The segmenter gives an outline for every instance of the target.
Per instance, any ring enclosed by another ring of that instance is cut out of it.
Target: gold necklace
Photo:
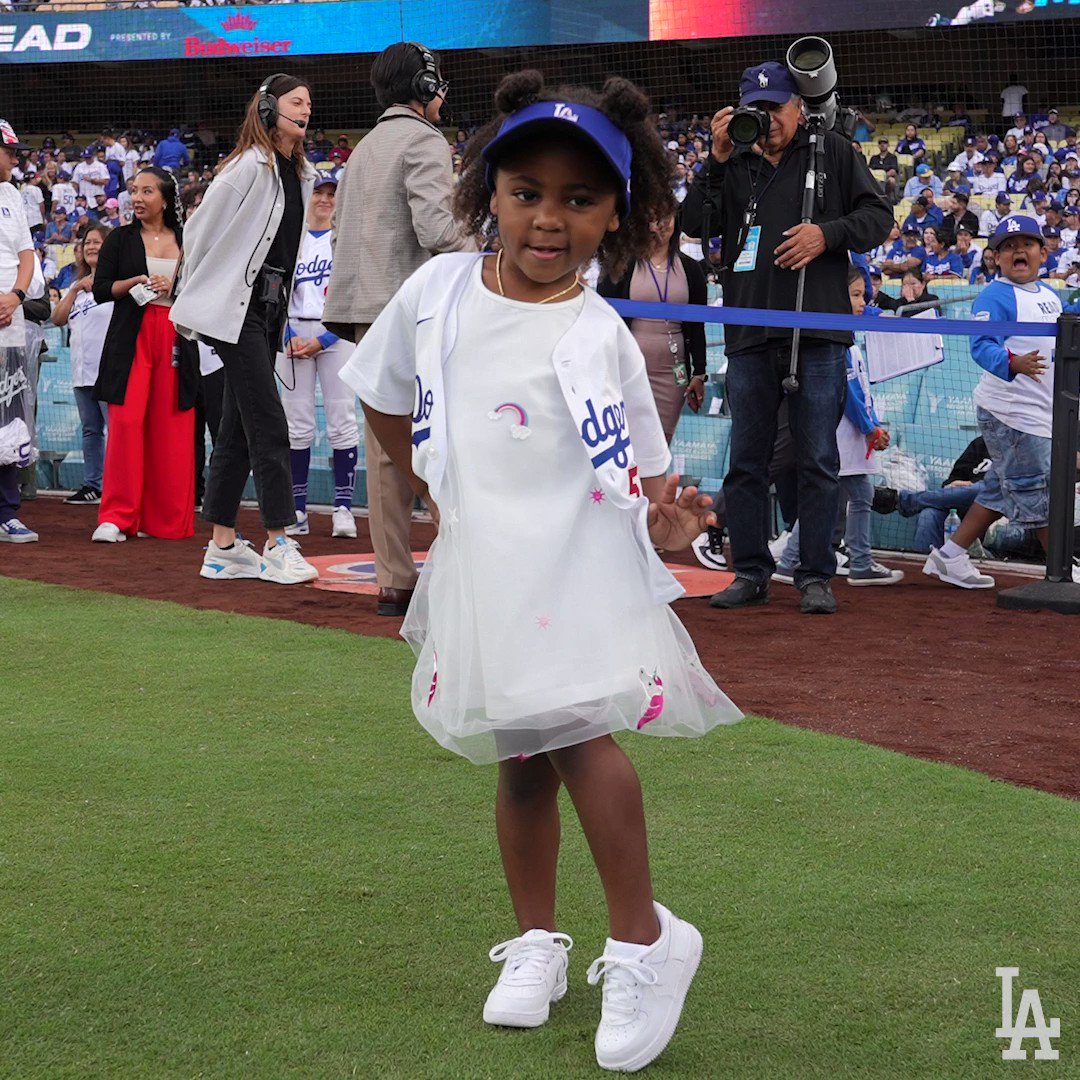
[[[538,304],[545,304],[553,301],[565,295],[582,283],[575,273],[575,279],[570,286],[542,300],[535,302]],[[505,297],[505,293],[501,276],[501,266],[502,248],[497,252],[496,259],[496,278],[500,296]]]
[[[670,271],[671,267],[671,260],[667,260],[662,264],[659,265],[650,259],[648,261],[653,268],[657,270],[662,270],[666,273]]]

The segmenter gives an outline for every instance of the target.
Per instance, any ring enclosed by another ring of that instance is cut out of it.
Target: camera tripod
[[[801,224],[812,224],[814,207],[824,208],[826,173],[825,168],[825,148],[826,118],[823,114],[811,113],[806,117],[809,134],[809,155],[801,211]],[[794,327],[792,336],[791,355],[788,375],[783,381],[783,390],[789,394],[799,390],[798,365],[801,336],[801,327]],[[803,312],[806,266],[802,266],[798,273],[795,313]]]

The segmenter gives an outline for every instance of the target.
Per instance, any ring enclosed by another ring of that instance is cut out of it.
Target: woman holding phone
[[[224,365],[225,385],[221,419],[203,502],[203,517],[215,527],[199,575],[209,579],[257,578],[287,585],[313,580],[319,575],[284,529],[296,523],[287,421],[275,380],[275,356],[281,346],[289,295],[315,173],[304,153],[303,143],[311,108],[310,88],[301,80],[285,74],[269,76],[250,100],[236,147],[221,164],[188,228],[184,267],[172,320],[185,337],[201,340],[214,348]],[[237,513],[248,475],[252,474],[267,541],[261,554],[236,534]]]
[[[194,405],[198,374],[196,350],[181,349],[168,313],[183,239],[176,180],[161,168],[148,167],[136,174],[132,198],[134,221],[111,232],[102,244],[93,283],[93,298],[100,304],[114,304],[93,396],[108,403],[108,428],[102,493],[94,541],[116,543],[139,533],[163,539],[183,539],[194,534]]]

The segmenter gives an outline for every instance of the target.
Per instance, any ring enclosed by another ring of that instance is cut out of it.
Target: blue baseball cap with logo
[[[336,169],[322,170],[317,169],[313,190],[316,190],[323,186],[332,185],[337,186],[340,181],[340,177],[341,169],[335,168]]]
[[[998,224],[988,242],[990,249],[995,251],[1008,239],[1015,237],[1031,238],[1041,244],[1045,243],[1042,228],[1034,217],[1018,214],[1007,217]]]
[[[527,137],[543,127],[568,133],[574,130],[599,151],[621,182],[620,196],[626,210],[630,207],[632,150],[628,139],[615,123],[600,110],[575,102],[538,101],[524,107],[506,117],[495,136],[481,151],[486,165],[486,183],[490,192],[495,190],[495,169],[500,158],[510,149],[527,141]]]
[[[740,80],[740,108],[760,101],[783,104],[799,92],[791,74],[785,65],[775,61],[767,61],[758,65],[745,69]]]

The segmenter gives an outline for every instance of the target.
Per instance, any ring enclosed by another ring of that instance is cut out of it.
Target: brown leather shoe
[[[398,617],[404,617],[415,590],[409,589],[398,589],[386,587],[380,587],[378,594],[377,614],[381,616]]]

